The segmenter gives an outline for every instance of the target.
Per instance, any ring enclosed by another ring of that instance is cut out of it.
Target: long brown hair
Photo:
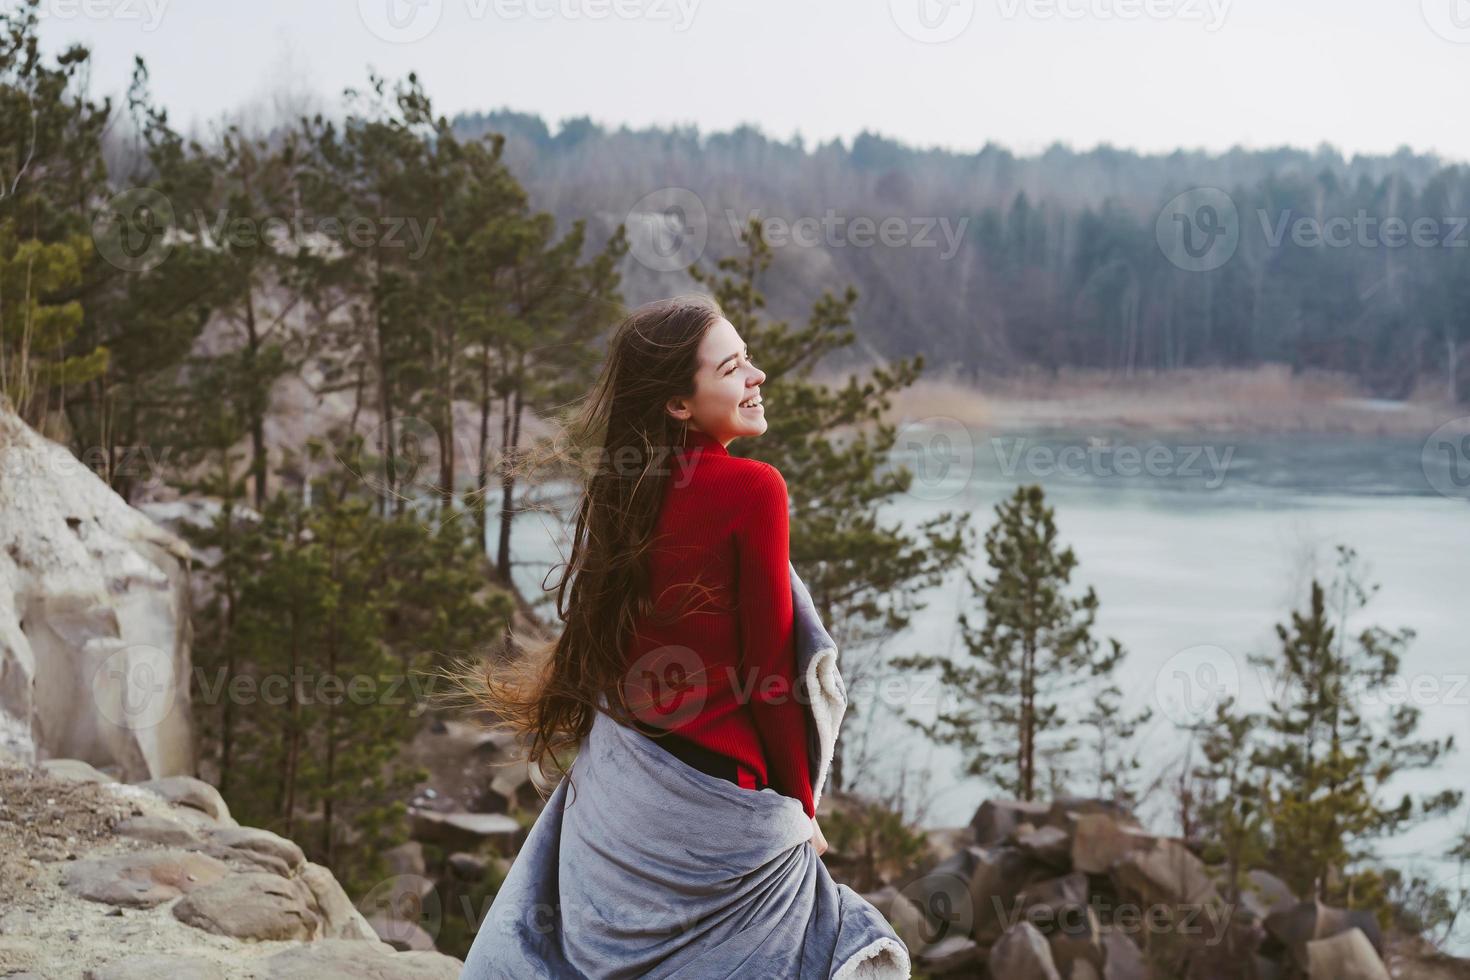
[[[561,750],[577,747],[590,731],[598,709],[627,725],[642,707],[628,704],[626,653],[631,627],[641,616],[660,621],[683,613],[657,609],[650,596],[647,560],[668,486],[673,450],[684,445],[688,424],[666,412],[668,399],[694,396],[700,341],[723,312],[713,298],[695,294],[651,302],[634,310],[614,329],[602,373],[565,430],[570,442],[595,448],[592,468],[587,468],[569,555],[555,588],[557,616],[565,625],[553,640],[508,634],[511,655],[501,661],[462,665],[455,684],[495,718],[495,728],[516,733],[527,746],[527,761],[545,775],[547,755],[564,776]],[[551,455],[564,457],[561,446]]]

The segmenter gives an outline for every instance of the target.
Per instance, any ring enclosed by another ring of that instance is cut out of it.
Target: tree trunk
[[[492,397],[490,388],[491,380],[489,344],[486,344],[480,366],[480,419],[476,495],[476,522],[478,530],[478,546],[482,553],[488,546],[488,519],[487,498],[489,478],[488,452],[489,448],[489,423]]]
[[[443,375],[440,382],[443,394],[439,434],[440,456],[439,486],[441,497],[441,510],[446,513],[452,509],[455,491],[455,436],[453,403],[454,387],[453,383],[454,369],[455,331],[450,325],[443,355]]]
[[[257,509],[264,509],[268,487],[267,469],[267,456],[264,431],[265,395],[254,388],[259,380],[256,373],[258,365],[260,341],[256,321],[253,294],[247,278],[245,304],[245,312],[247,336],[247,395],[249,408],[252,451],[251,467],[254,485],[254,502]]]
[[[325,727],[326,735],[321,850],[324,864],[331,868],[334,857],[334,836],[333,829],[335,794],[335,766],[336,752],[335,729],[336,701],[328,698],[325,705]],[[326,677],[336,678],[338,644],[338,604],[334,602],[329,620]],[[334,537],[332,549],[331,574],[332,581],[336,582],[339,574],[339,562],[338,543]]]
[[[380,513],[387,514],[388,497],[393,499],[393,513],[402,514],[403,500],[398,492],[394,432],[394,421],[386,347],[386,331],[381,304],[376,292],[382,281],[381,258],[375,251],[374,258],[376,270],[373,305],[380,419],[380,448],[383,458],[384,485]]]
[[[515,482],[513,473],[507,468],[502,480],[502,503],[499,538],[497,553],[497,570],[502,582],[508,586],[511,582],[511,565],[510,544]],[[513,398],[513,404],[506,420],[507,438],[504,448],[508,458],[518,450],[519,426],[523,403],[524,374],[518,372]]]

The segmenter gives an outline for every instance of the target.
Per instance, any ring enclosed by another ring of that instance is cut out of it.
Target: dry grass
[[[1133,429],[1148,431],[1273,432],[1380,435],[1399,434],[1424,435],[1448,419],[1467,414],[1467,410],[1424,399],[1389,406],[1367,399],[1347,377],[1325,374],[1292,375],[1288,368],[1273,365],[1249,370],[1193,370],[1141,373],[1129,377],[1097,371],[1070,371],[982,381],[978,386],[947,379],[924,379],[894,397],[889,420],[896,423],[937,416],[955,419],[975,429],[1066,427]]]

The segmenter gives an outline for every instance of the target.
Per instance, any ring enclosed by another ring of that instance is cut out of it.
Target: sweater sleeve
[[[793,599],[789,563],[789,517],[787,485],[777,468],[756,461],[736,529],[738,609],[741,643],[741,689],[750,691],[751,706],[773,788],[800,801],[808,816],[815,816],[808,757],[808,708],[797,697]]]

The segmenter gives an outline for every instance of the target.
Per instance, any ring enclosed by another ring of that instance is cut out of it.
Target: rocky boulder
[[[307,860],[295,842],[262,829],[239,826],[198,780],[164,780],[133,784],[73,778],[79,767],[27,767],[0,765],[0,976],[75,977],[110,980],[216,978],[227,980],[343,976],[412,980],[449,980],[459,975],[460,961],[431,951],[433,936],[415,934],[399,944],[419,951],[401,953],[380,939],[328,869]]]
[[[1360,929],[1353,928],[1330,938],[1312,941],[1307,944],[1308,972],[1309,980],[1390,980],[1390,975],[1368,938]]]
[[[1054,962],[1047,942],[1039,930],[1028,922],[1021,922],[1011,928],[991,947],[988,958],[988,967],[991,976],[1008,980],[1063,980]]]
[[[1106,874],[1123,857],[1133,851],[1149,849],[1157,843],[1157,838],[1132,825],[1120,821],[1113,815],[1101,813],[1091,813],[1078,816],[1073,824],[1070,845],[1071,866],[1076,870],[1094,874]]]
[[[1033,827],[1044,821],[1049,811],[1049,804],[1011,800],[988,800],[981,804],[971,822],[975,843],[982,845],[998,844],[1009,839],[1022,824],[1030,823]]]
[[[1301,969],[1306,970],[1310,967],[1309,947],[1313,942],[1332,938],[1352,930],[1360,930],[1377,957],[1383,952],[1383,939],[1380,927],[1372,913],[1360,910],[1347,910],[1329,906],[1319,901],[1313,900],[1281,908],[1265,917],[1264,924],[1267,932],[1284,946]]]
[[[6,407],[0,406],[0,745],[24,762],[57,758],[80,760],[131,781],[191,772],[195,768],[188,686],[190,672],[189,547],[131,507],[64,447],[39,436]]]
[[[228,866],[206,855],[173,849],[120,854],[110,857],[80,860],[65,866],[62,876],[62,885],[78,897],[115,906],[146,908],[158,905],[219,880],[229,873]]]

